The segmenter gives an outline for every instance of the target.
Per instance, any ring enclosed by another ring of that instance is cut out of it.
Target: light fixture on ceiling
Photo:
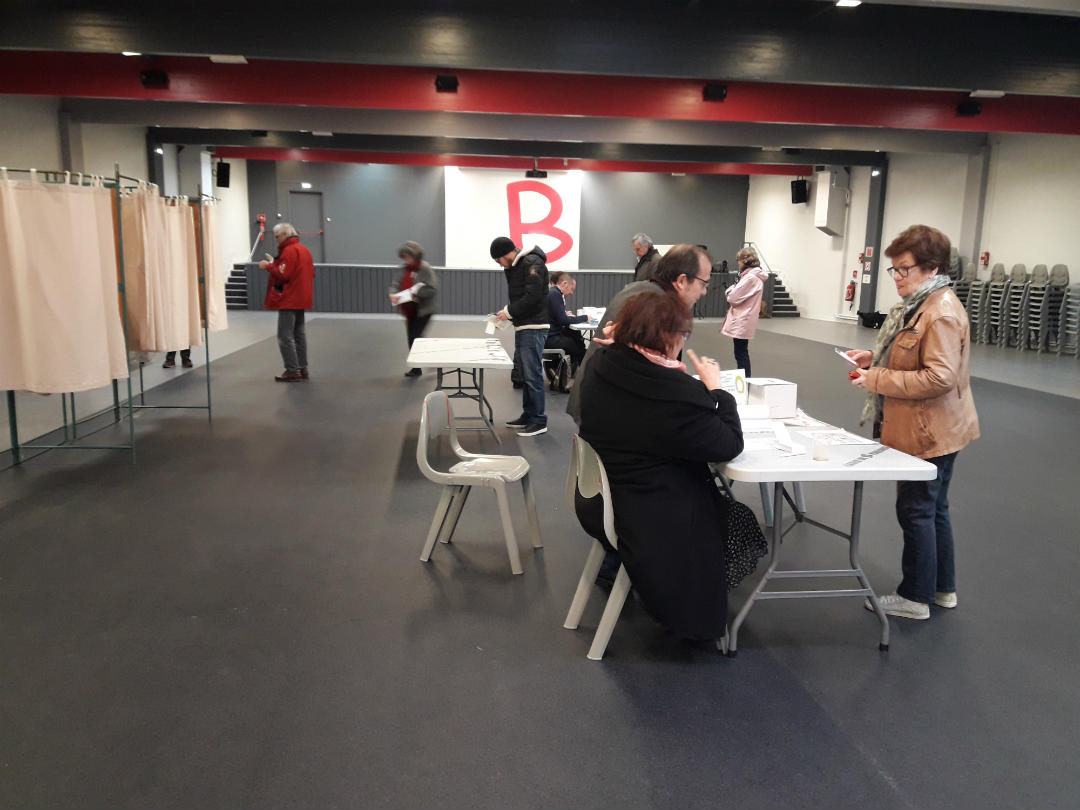
[[[852,8],[857,7],[861,5],[862,0],[836,0],[836,6],[844,8]]]
[[[779,152],[783,151],[784,147],[780,146],[765,146],[760,149],[765,152]]]
[[[879,176],[881,174],[880,169],[873,169],[871,173],[873,177]]]
[[[212,54],[208,57],[212,63],[221,64],[247,64],[247,60],[243,55],[235,54]]]
[[[311,131],[311,135],[319,137],[332,137],[334,133],[332,131],[318,130]]]
[[[979,89],[969,92],[969,98],[1001,98],[1005,96],[1005,91],[999,90],[988,90]]]
[[[301,189],[307,190],[312,188],[312,184],[309,182],[301,182],[300,185]]]
[[[127,57],[133,57],[142,56],[141,52],[129,51],[122,51],[121,54]]]
[[[164,151],[163,147],[159,146],[154,149],[155,153],[159,155],[164,155]]]

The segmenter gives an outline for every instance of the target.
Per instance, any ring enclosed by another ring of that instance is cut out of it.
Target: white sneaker
[[[878,603],[885,614],[917,620],[925,620],[930,618],[929,604],[920,603],[909,600],[895,593],[878,597]],[[874,608],[871,600],[868,596],[864,602],[864,607],[873,612]]]
[[[941,591],[935,593],[935,603],[940,607],[952,609],[956,607],[958,603],[956,592],[939,592]]]

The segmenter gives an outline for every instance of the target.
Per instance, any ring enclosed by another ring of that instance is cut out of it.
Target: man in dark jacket
[[[498,237],[491,242],[490,255],[504,270],[508,286],[508,304],[496,316],[498,320],[511,320],[515,329],[515,355],[520,359],[523,379],[523,411],[521,416],[506,423],[510,427],[517,428],[519,436],[534,436],[547,432],[542,364],[542,354],[549,327],[547,304],[548,272],[545,252],[538,247],[522,253],[509,237]]]
[[[585,323],[589,316],[574,316],[567,311],[565,299],[573,293],[576,283],[569,273],[558,273],[558,280],[552,286],[548,293],[548,311],[550,323],[550,329],[545,345],[545,349],[562,349],[570,357],[570,377],[575,375],[586,351],[586,347],[582,333],[572,328],[572,324]],[[565,393],[570,389],[564,387],[560,389]]]
[[[660,254],[653,245],[652,239],[644,233],[638,233],[632,239],[632,249],[637,259],[635,267],[635,281],[648,281],[654,276],[660,261]]]
[[[309,379],[305,323],[305,310],[312,309],[314,266],[310,251],[300,243],[296,230],[291,224],[283,222],[274,226],[273,233],[280,249],[276,258],[266,255],[266,259],[259,262],[259,267],[267,271],[269,276],[264,308],[278,310],[278,344],[285,368],[285,373],[274,378],[280,382],[293,382]]]

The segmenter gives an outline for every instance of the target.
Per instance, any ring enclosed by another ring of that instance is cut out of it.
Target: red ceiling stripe
[[[436,69],[266,60],[254,60],[246,65],[220,65],[203,58],[186,57],[130,58],[109,54],[1,51],[0,56],[0,93],[101,98],[272,104],[408,110],[439,110],[493,113],[649,118],[714,121],[838,125],[940,130],[1080,134],[1080,98],[1017,96],[982,100],[983,113],[975,117],[958,117],[955,107],[965,93],[832,86],[726,82],[728,93],[725,102],[702,101],[703,80],[499,71],[451,71],[461,80],[458,93],[437,93],[434,88]],[[144,88],[139,80],[140,69],[166,70],[170,81],[167,89]]]
[[[369,152],[347,150],[220,146],[214,151],[217,157],[255,160],[394,164],[428,166],[450,166],[525,170],[533,168],[533,159],[523,157],[511,157]],[[806,176],[812,174],[812,165],[716,163],[651,162],[545,158],[537,161],[537,168],[550,171],[562,171],[572,169],[591,171],[743,175],[756,174]]]

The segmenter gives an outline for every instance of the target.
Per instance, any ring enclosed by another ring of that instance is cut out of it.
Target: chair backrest
[[[994,263],[990,273],[990,282],[1004,282],[1006,279],[1005,271],[1003,263]]]
[[[617,548],[617,543],[610,489],[606,471],[598,455],[588,442],[579,436],[574,436],[572,440],[570,465],[567,483],[567,495],[569,510],[575,511],[574,494],[575,490],[585,498],[593,498],[600,494],[603,504],[603,523],[605,536],[613,548]]]
[[[963,281],[974,281],[977,277],[977,263],[971,261],[964,257],[960,257],[960,265],[961,269],[960,278]]]
[[[1010,281],[1015,284],[1021,284],[1027,282],[1028,278],[1026,270],[1026,265],[1022,263],[1013,264],[1009,277]]]
[[[1063,264],[1056,264],[1051,268],[1050,275],[1050,284],[1054,286],[1069,286],[1069,274],[1067,266]]]
[[[1031,275],[1030,284],[1037,286],[1044,286],[1048,284],[1049,280],[1049,273],[1046,264],[1036,264],[1033,269]]]
[[[443,431],[449,431],[452,446],[457,447],[456,433],[453,422],[453,418],[448,397],[445,391],[440,390],[427,394],[422,407],[416,452],[417,465],[424,476],[435,483],[447,483],[450,476],[432,467],[428,455],[430,443],[438,440]]]

